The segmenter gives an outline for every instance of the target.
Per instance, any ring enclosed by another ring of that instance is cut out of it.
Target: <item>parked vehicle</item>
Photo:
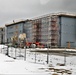
[[[39,42],[33,42],[35,43],[30,42],[26,42],[25,44],[27,48],[34,48],[32,47],[39,48],[44,48],[44,45]]]

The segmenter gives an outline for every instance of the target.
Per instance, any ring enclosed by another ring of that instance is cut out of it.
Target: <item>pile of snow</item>
[[[6,45],[0,45],[0,49],[4,48],[8,48],[7,47]]]

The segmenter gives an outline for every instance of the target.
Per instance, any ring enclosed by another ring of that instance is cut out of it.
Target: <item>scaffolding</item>
[[[33,22],[33,42],[39,42],[45,45],[52,46],[52,47],[56,47],[58,44],[58,29],[57,20],[57,16],[45,16],[47,17],[43,17],[38,19],[33,20],[32,24]]]
[[[51,46],[56,47],[57,47],[58,43],[58,29],[57,20],[57,16],[52,16],[51,19]]]
[[[33,22],[33,42],[40,42],[41,38],[41,20],[39,19],[35,19]]]

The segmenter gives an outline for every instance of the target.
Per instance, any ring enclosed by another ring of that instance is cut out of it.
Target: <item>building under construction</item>
[[[71,47],[75,47],[76,45],[76,16],[72,14],[60,13],[56,14],[51,14],[40,17],[33,19],[32,23],[33,25],[33,37],[32,37],[34,42],[39,42],[44,45],[50,47],[68,47],[66,46]]]
[[[51,47],[50,46],[54,47],[52,46],[57,47],[58,45],[58,34],[59,36],[58,30],[57,17],[58,16],[46,16],[44,17],[38,18],[34,20],[33,21],[33,41],[35,42],[39,42],[44,45],[47,46]]]
[[[39,43],[40,47],[42,45],[46,47],[67,47],[68,45],[69,49],[71,47],[75,48],[76,46],[76,15],[72,14],[60,13],[56,13],[58,14],[50,14],[46,15],[36,18],[29,20],[24,21],[16,22],[12,24],[6,25],[6,30],[7,28],[6,35],[7,35],[6,40],[9,42],[11,42],[10,39],[13,35],[16,35],[14,34],[15,32],[17,36],[18,33],[18,35],[22,33],[26,33],[26,44],[28,41],[28,44],[32,44],[33,43],[37,44],[37,47]]]

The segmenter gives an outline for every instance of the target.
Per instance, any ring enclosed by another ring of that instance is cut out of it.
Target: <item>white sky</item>
[[[71,12],[75,13],[76,9],[75,7],[76,3],[76,0],[0,0],[0,26],[3,26],[8,23],[14,21],[12,20],[21,19],[32,18],[42,15],[47,14],[53,12],[63,12],[68,11],[66,12]]]

